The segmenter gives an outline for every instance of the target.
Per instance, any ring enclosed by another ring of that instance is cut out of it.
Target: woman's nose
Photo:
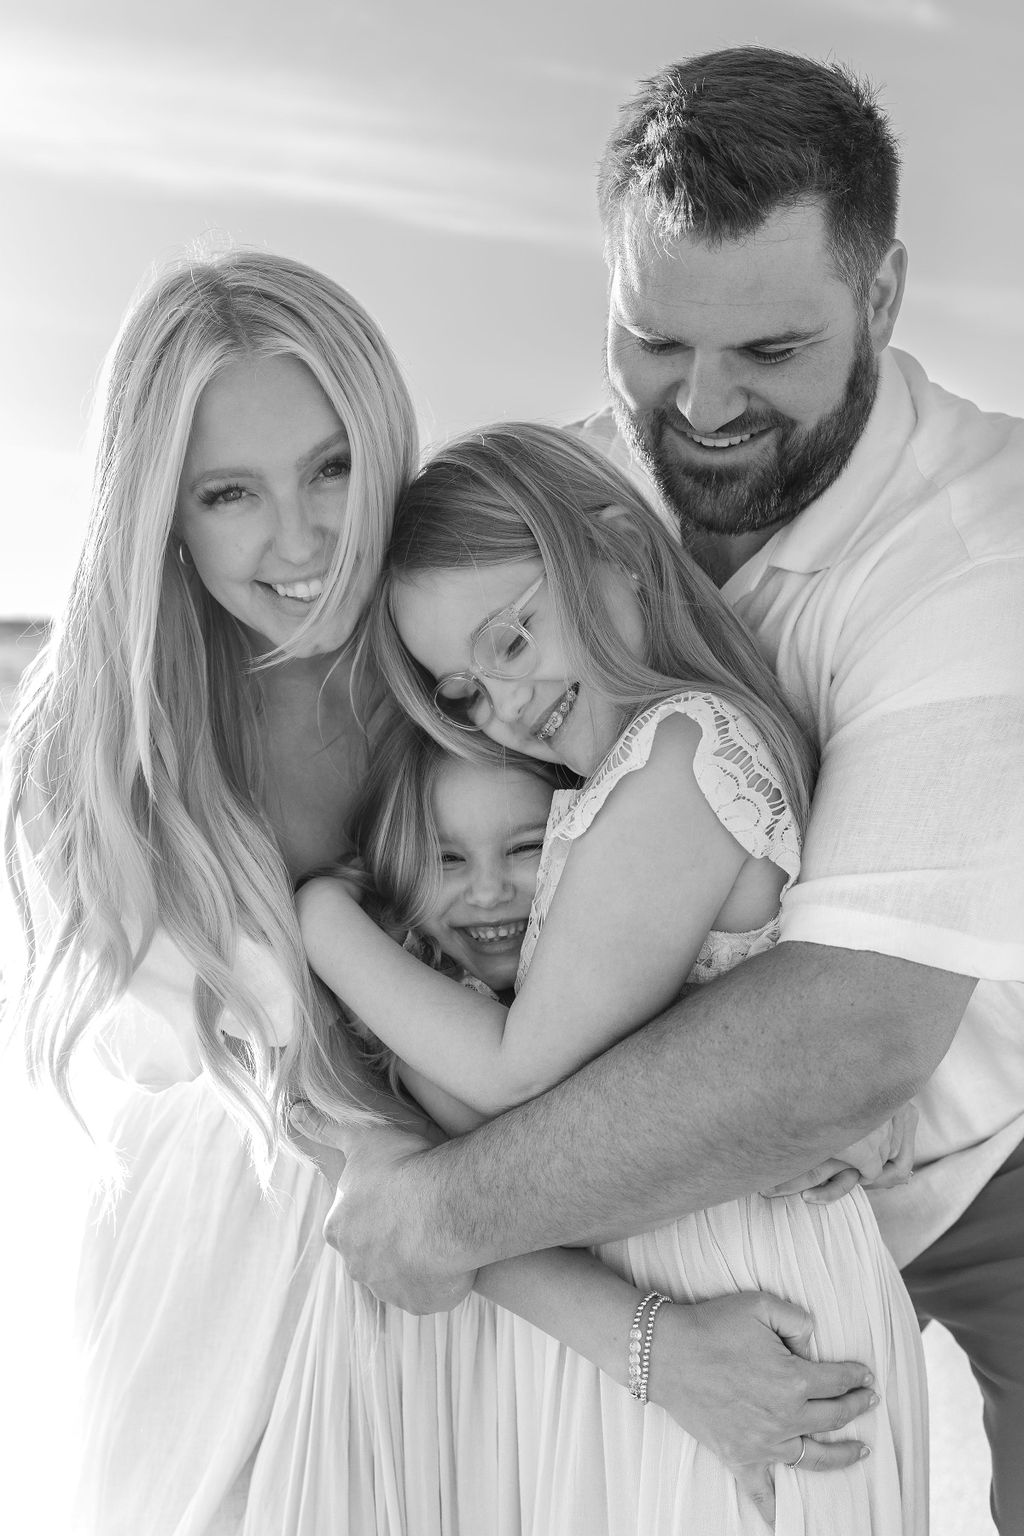
[[[276,508],[277,513],[274,542],[276,553],[286,563],[296,566],[308,566],[319,553],[323,542],[322,533],[301,494],[280,499]]]

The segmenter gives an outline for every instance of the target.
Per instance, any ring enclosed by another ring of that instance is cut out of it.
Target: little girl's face
[[[620,735],[621,710],[575,676],[546,580],[521,610],[518,602],[544,571],[539,559],[425,572],[395,585],[391,606],[402,643],[437,682],[456,673],[472,672],[484,686],[492,707],[480,710],[478,726],[491,739],[522,754],[566,766],[582,776],[592,773]],[[474,641],[484,624],[511,606],[535,643],[528,675],[501,679],[474,671]],[[597,573],[624,644],[638,655],[643,643],[643,625],[638,600],[625,573],[603,566]]]
[[[434,788],[433,805],[442,856],[441,886],[435,910],[418,927],[435,940],[447,955],[497,992],[512,987],[536,884],[540,853],[552,795],[551,787],[522,769],[451,762],[441,770]]]

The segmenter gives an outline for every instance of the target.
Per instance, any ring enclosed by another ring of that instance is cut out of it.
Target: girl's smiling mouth
[[[571,711],[579,692],[579,683],[573,683],[566,691],[535,734],[538,740],[547,743],[560,729]]]

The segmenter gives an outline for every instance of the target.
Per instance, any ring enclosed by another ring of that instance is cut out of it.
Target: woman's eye
[[[351,471],[351,462],[346,458],[337,457],[329,460],[320,468],[319,473],[320,477],[326,480],[335,480],[345,478]]]
[[[513,857],[535,857],[539,856],[543,848],[543,839],[526,842],[515,845],[509,850]]]
[[[515,660],[523,651],[528,643],[525,635],[515,635],[505,647],[504,658],[507,661]]]
[[[440,856],[440,860],[442,868],[454,868],[463,863],[464,861],[461,856],[454,853],[442,852]]]
[[[246,493],[244,488],[236,484],[208,487],[198,493],[199,502],[207,506],[233,503],[241,499]]]

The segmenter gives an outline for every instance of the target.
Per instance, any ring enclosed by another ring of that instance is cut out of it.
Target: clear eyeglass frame
[[[482,625],[474,636],[471,649],[473,669],[449,674],[438,681],[432,695],[433,708],[446,722],[460,730],[473,733],[482,731],[494,713],[494,703],[483,679],[516,680],[529,676],[536,667],[539,653],[536,639],[521,621],[519,615],[540,589],[546,579],[543,572],[521,596]],[[473,719],[472,714],[483,703],[487,711],[479,721]]]

